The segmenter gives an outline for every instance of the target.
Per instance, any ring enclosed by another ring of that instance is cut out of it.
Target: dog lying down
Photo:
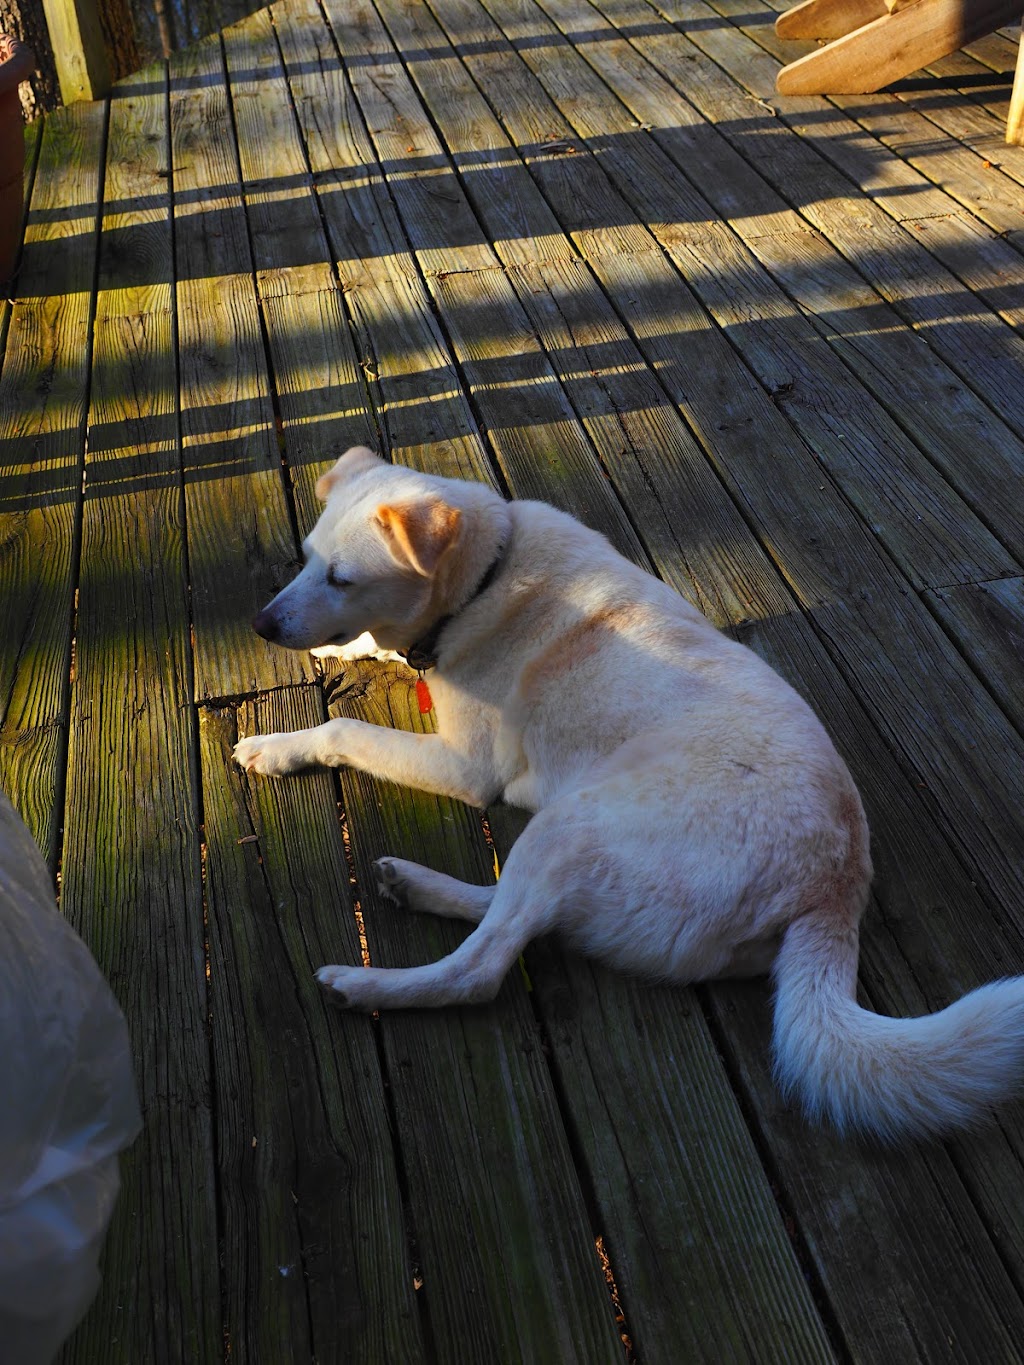
[[[349,450],[317,484],[326,509],[305,543],[305,568],[252,622],[258,634],[283,647],[343,654],[399,651],[428,676],[438,733],[421,736],[342,717],[300,732],[245,738],[234,752],[244,768],[277,777],[314,764],[346,766],[482,807],[500,798],[535,813],[494,886],[474,886],[394,857],[375,864],[382,891],[412,909],[470,921],[477,926],[456,951],[434,964],[402,969],[324,966],[317,977],[338,1004],[364,1010],[489,1001],[529,940],[555,930],[574,948],[628,971],[680,983],[773,972],[775,984],[773,1044],[778,1081],[810,1114],[887,1139],[936,1133],[967,1124],[1010,1093],[1024,1070],[1024,977],[991,983],[930,1017],[897,1021],[863,1010],[855,1001],[859,922],[867,901],[871,871],[866,820],[851,775],[808,705],[756,653],[724,636],[675,591],[621,557],[602,536],[543,503],[504,500],[485,485],[431,476],[388,464],[363,447]]]

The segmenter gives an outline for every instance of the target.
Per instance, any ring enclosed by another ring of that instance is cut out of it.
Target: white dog
[[[342,718],[300,732],[244,738],[234,755],[247,770],[278,776],[315,764],[350,767],[483,807],[500,798],[535,813],[494,886],[474,886],[395,858],[376,863],[381,889],[410,908],[471,921],[478,926],[455,952],[437,963],[406,969],[325,966],[317,976],[339,1004],[365,1009],[488,1001],[531,938],[556,929],[572,946],[624,969],[677,982],[775,972],[774,1050],[778,1078],[811,1114],[887,1137],[935,1132],[966,1123],[1008,1094],[1024,1070],[1024,977],[994,983],[923,1019],[893,1020],[862,1010],[855,1001],[858,931],[871,877],[867,823],[851,776],[809,706],[752,651],[722,635],[673,590],[621,557],[603,537],[547,505],[505,501],[484,485],[429,476],[385,463],[364,447],[348,451],[317,485],[327,508],[305,544],[306,566],[252,623],[262,636],[286,648],[337,650],[369,631],[365,652],[398,650],[429,679],[438,732],[424,736]]]

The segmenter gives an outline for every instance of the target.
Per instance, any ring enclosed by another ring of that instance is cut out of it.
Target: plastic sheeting
[[[48,869],[21,820],[0,792],[0,1362],[4,1365],[31,1365],[49,1361],[90,1304],[99,1284],[98,1255],[119,1188],[117,1153],[138,1134],[140,1119],[126,1023],[115,999],[86,946],[56,909]]]

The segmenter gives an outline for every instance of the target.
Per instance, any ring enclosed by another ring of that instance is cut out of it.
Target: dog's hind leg
[[[567,884],[559,866],[560,852],[557,842],[557,821],[548,820],[549,810],[536,817],[513,848],[496,887],[471,887],[405,862],[399,865],[406,870],[413,868],[418,887],[439,889],[449,910],[456,904],[467,910],[475,899],[481,919],[477,926],[453,953],[435,963],[409,968],[385,968],[336,965],[322,967],[316,975],[335,1003],[355,1009],[418,1007],[485,1002],[494,998],[510,968],[531,939],[555,927],[566,896],[578,900],[580,887]],[[424,898],[424,908],[437,909],[437,904]],[[485,913],[481,903],[485,895],[490,898]]]
[[[371,1011],[382,1008],[424,1007],[487,1002],[495,998],[508,971],[537,930],[530,927],[529,916],[518,912],[502,913],[497,892],[490,910],[459,947],[448,956],[428,965],[396,969],[339,965],[324,966],[317,973],[317,978],[333,1002],[344,1007]]]
[[[496,884],[484,885],[470,884],[418,864],[397,858],[384,857],[373,864],[380,893],[407,909],[477,923],[481,920],[492,902],[497,889]]]

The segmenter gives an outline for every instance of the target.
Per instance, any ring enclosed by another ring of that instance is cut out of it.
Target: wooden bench
[[[961,48],[965,44],[1021,18],[1022,0],[805,0],[777,18],[776,35],[787,40],[823,40],[825,45],[784,67],[777,76],[777,91],[787,95],[871,93]],[[1018,62],[1007,128],[1007,141],[1020,143],[1024,137],[1024,63]]]

